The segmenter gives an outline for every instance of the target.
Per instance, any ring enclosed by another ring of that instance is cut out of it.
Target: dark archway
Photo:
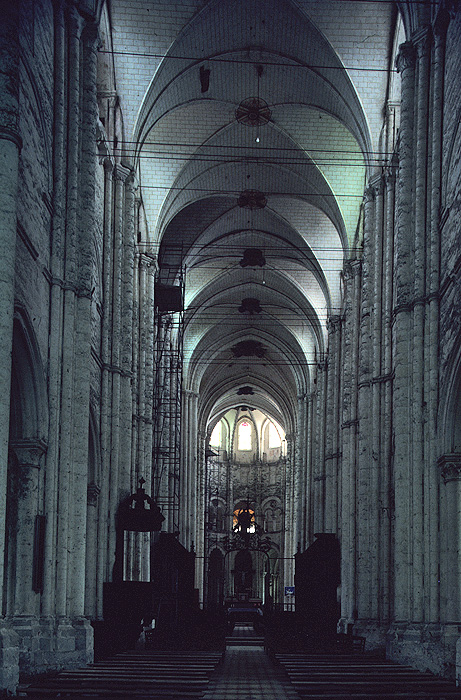
[[[254,573],[252,555],[250,551],[245,549],[237,552],[235,559],[233,574],[234,574],[234,594],[240,599],[246,599],[252,596],[253,578]]]
[[[222,552],[218,549],[213,549],[210,554],[208,569],[207,594],[207,605],[209,610],[214,611],[219,610],[223,605],[224,570],[224,558]]]

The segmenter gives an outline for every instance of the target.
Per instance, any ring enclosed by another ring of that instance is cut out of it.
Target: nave
[[[231,636],[227,638],[225,651],[209,652],[184,652],[145,650],[127,652],[78,670],[61,672],[19,688],[19,695],[30,700],[65,698],[80,700],[87,698],[113,698],[119,700],[156,700],[161,698],[176,700],[337,700],[342,697],[351,700],[398,700],[402,699],[431,700],[461,699],[461,691],[452,683],[438,678],[429,672],[416,671],[410,667],[388,661],[381,656],[371,653],[342,654],[274,653],[264,647],[264,638],[258,636],[249,624],[236,624]]]
[[[338,634],[365,640],[365,651],[435,676],[411,676],[405,684],[423,683],[419,697],[437,697],[436,676],[461,684],[461,3],[456,0],[19,0],[3,3],[0,25],[0,677],[0,695],[13,696],[31,678],[30,696],[119,697],[200,697],[213,691],[215,659],[196,652],[224,650],[225,623],[243,607],[263,616],[267,645],[277,653],[314,652]],[[357,680],[314,660],[321,677],[315,677],[308,657],[301,657],[294,677],[297,693],[364,695],[398,693],[391,666],[389,680],[369,688],[369,670],[357,669]],[[234,639],[217,671],[248,698],[255,667],[268,678],[270,662],[261,646],[242,647]],[[139,658],[126,653],[148,626],[163,643]],[[249,669],[230,673],[237,661]]]

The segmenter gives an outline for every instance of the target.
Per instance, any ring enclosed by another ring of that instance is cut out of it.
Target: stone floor
[[[223,663],[218,667],[211,677],[208,687],[203,696],[203,700],[298,700],[299,696],[281,670],[277,669],[266,654],[262,646],[244,645],[240,646],[228,646]],[[256,636],[250,626],[236,625],[233,635],[239,639],[247,637],[249,642]]]

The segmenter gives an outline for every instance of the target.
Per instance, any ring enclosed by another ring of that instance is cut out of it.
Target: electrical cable
[[[140,58],[151,58],[163,60],[167,59],[176,60],[190,61],[197,64],[201,62],[219,63],[247,65],[255,66],[261,63],[264,67],[269,66],[274,66],[284,68],[294,68],[308,70],[335,70],[348,71],[398,73],[397,69],[385,68],[352,66],[336,65],[323,65],[292,63],[285,63],[273,61],[256,61],[240,59],[227,59],[223,58],[206,56],[202,57],[180,56],[156,53],[99,49],[98,52],[102,54],[108,54],[114,56],[134,56]]]

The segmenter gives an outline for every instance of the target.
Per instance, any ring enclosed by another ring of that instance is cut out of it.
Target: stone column
[[[426,607],[428,619],[435,621],[440,620],[439,547],[439,501],[437,459],[439,446],[435,437],[437,432],[437,418],[439,407],[439,325],[440,305],[439,298],[440,276],[440,216],[442,160],[442,139],[444,88],[445,44],[449,16],[446,10],[440,10],[433,28],[432,67],[432,88],[430,110],[431,131],[430,136],[430,176],[428,186],[430,190],[430,207],[428,240],[426,250],[427,259],[426,270],[426,292],[427,298],[425,326],[425,356],[424,371],[426,414],[426,428],[424,432],[425,471],[424,480],[425,485],[424,499],[427,506],[425,536],[425,550],[427,590]]]
[[[447,454],[439,458],[438,465],[443,481],[441,486],[443,510],[442,515],[442,558],[441,585],[444,622],[449,625],[461,625],[461,591],[459,583],[461,579],[461,562],[459,554],[461,549],[461,454]]]
[[[338,449],[339,406],[340,366],[340,316],[331,316],[328,323],[329,342],[327,369],[326,415],[325,442],[325,532],[337,533],[338,529],[337,515],[338,501]]]
[[[113,176],[114,162],[107,156],[103,161],[104,169],[104,195],[103,258],[102,287],[103,307],[101,335],[101,359],[102,363],[101,376],[101,471],[102,475],[101,492],[99,498],[101,513],[109,513],[109,506],[111,475],[111,456],[112,374],[111,370],[112,336],[111,332],[112,322],[112,289],[113,267],[112,228],[112,209]],[[109,535],[114,528],[114,523],[106,518],[100,518],[98,524],[98,538],[97,615],[99,620],[102,616],[103,588],[103,582],[111,579],[109,572],[114,565],[115,547],[111,549]]]
[[[316,468],[317,474],[314,476],[314,480],[317,484],[318,500],[318,531],[324,533],[325,529],[326,489],[325,458],[325,419],[326,397],[326,363],[322,362],[318,364],[317,379],[317,448]]]
[[[415,202],[414,219],[413,297],[410,395],[411,415],[410,433],[411,437],[410,451],[411,455],[411,496],[412,500],[410,518],[410,555],[409,584],[412,596],[411,621],[420,624],[424,619],[424,590],[425,574],[424,547],[423,504],[424,438],[424,410],[423,382],[425,358],[424,353],[425,315],[426,237],[428,129],[428,119],[430,36],[428,29],[423,29],[415,39],[417,68],[417,78],[415,88],[415,98],[416,114],[414,134],[415,144],[414,148],[415,172],[414,198]]]
[[[48,352],[48,368],[49,443],[47,452],[46,469],[45,512],[49,514],[45,536],[45,554],[44,591],[42,597],[42,617],[47,618],[50,625],[55,610],[56,554],[57,523],[55,517],[50,515],[55,511],[57,500],[58,472],[60,445],[61,386],[62,368],[62,345],[63,299],[65,225],[65,135],[67,120],[65,88],[66,78],[66,33],[63,7],[61,3],[55,3],[54,80],[53,206],[50,271],[52,275],[50,293],[50,328]]]
[[[170,412],[169,433],[169,442],[171,453],[169,483],[170,496],[172,499],[172,531],[179,531],[180,483],[179,463],[176,461],[179,460],[178,448],[177,444],[178,436],[177,431],[181,431],[180,408],[178,405],[178,343],[179,341],[177,332],[172,334],[170,358],[169,359],[169,377],[170,397],[169,408]]]
[[[314,490],[313,486],[314,470],[314,429],[315,425],[314,414],[314,409],[315,401],[313,393],[307,395],[307,428],[308,440],[306,448],[306,462],[307,468],[306,472],[305,487],[308,513],[307,511],[304,537],[305,535],[304,547],[308,546],[313,540],[315,530],[313,514],[314,508]]]
[[[287,447],[287,452],[286,467],[285,471],[286,475],[285,502],[284,506],[285,514],[285,523],[284,542],[283,546],[284,552],[284,581],[281,585],[293,585],[294,577],[294,556],[297,544],[293,542],[293,478],[294,446],[293,435],[286,435]]]
[[[66,430],[61,430],[59,440],[59,467],[58,488],[56,564],[56,613],[63,623],[67,624],[69,594],[71,589],[70,540],[72,536],[71,519],[69,513],[71,498],[73,459],[73,413],[75,382],[74,372],[76,315],[76,297],[78,289],[78,246],[77,225],[80,143],[80,103],[81,89],[80,80],[81,66],[80,55],[83,20],[74,8],[69,8],[67,17],[68,61],[69,68],[67,78],[68,102],[66,196],[65,240],[62,324],[62,370],[60,392],[60,408],[59,425],[53,426],[55,431],[59,431],[60,426],[65,426]],[[64,651],[68,640],[58,640],[58,652]],[[88,439],[88,424],[87,423],[84,440]],[[82,440],[81,433],[78,440]]]
[[[140,447],[144,437],[145,426],[144,417],[144,406],[141,397],[140,385],[144,383],[144,372],[141,368],[143,353],[143,343],[140,339],[142,332],[142,321],[140,305],[140,298],[143,299],[144,291],[141,286],[140,255],[135,250],[133,273],[133,295],[132,348],[131,406],[132,416],[131,439],[131,461],[132,465],[130,493],[135,491],[141,477],[145,478],[144,461],[144,450]],[[144,539],[143,533],[133,533],[132,569],[131,580],[143,581],[141,572],[142,558],[142,546]],[[146,492],[150,495],[150,488],[148,484]]]
[[[68,518],[71,526],[69,541],[69,563],[68,610],[72,618],[83,618],[85,603],[85,579],[88,467],[88,445],[91,359],[91,309],[93,261],[92,257],[93,239],[96,229],[96,195],[97,139],[98,107],[96,93],[96,76],[98,35],[96,24],[87,24],[82,35],[82,84],[80,88],[82,98],[81,131],[81,153],[79,167],[79,199],[77,220],[78,270],[77,276],[78,282],[75,316],[74,351],[74,381],[72,407],[73,434],[72,439],[71,494],[69,500]]]
[[[193,450],[193,461],[191,465],[191,484],[194,491],[191,498],[189,516],[191,524],[191,532],[195,533],[193,544],[196,552],[195,565],[195,586],[199,591],[200,596],[204,596],[204,580],[205,576],[204,565],[206,555],[204,531],[203,525],[206,515],[206,477],[205,470],[206,466],[205,449],[205,434],[198,430],[197,412],[198,396],[192,395],[191,410],[191,426],[194,437],[192,445],[196,446]]]
[[[312,514],[313,532],[317,533],[321,531],[321,483],[323,475],[320,469],[318,460],[319,458],[319,413],[318,406],[319,402],[318,379],[318,369],[316,365],[315,388],[310,394],[311,414],[311,480],[312,498],[311,502],[312,506]]]
[[[99,558],[98,542],[99,497],[101,489],[96,483],[90,482],[87,486],[87,518],[86,541],[87,545],[86,550],[85,575],[85,602],[84,615],[90,619],[97,619],[98,615],[97,607],[98,587],[97,583]]]
[[[394,496],[391,469],[392,451],[392,336],[393,282],[395,187],[395,171],[392,166],[385,175],[385,221],[383,253],[383,282],[381,312],[382,318],[382,346],[380,383],[382,388],[380,416],[380,449],[381,459],[379,467],[380,475],[380,497],[379,506],[381,521],[380,542],[381,546],[379,563],[380,577],[380,618],[387,623],[391,618],[392,593],[391,578],[391,547],[392,525],[394,518]]]
[[[120,443],[121,485],[123,489],[130,491],[131,485],[131,465],[132,393],[131,387],[132,379],[133,343],[132,339],[133,331],[133,281],[135,230],[134,226],[135,208],[135,193],[137,186],[133,173],[129,173],[125,181],[123,209],[122,258],[121,335],[121,390],[120,421],[123,438]]]
[[[113,572],[113,576],[123,578],[123,568],[117,548],[116,515],[119,503],[122,499],[130,494],[130,485],[122,483],[120,477],[121,462],[120,455],[120,448],[121,442],[124,438],[121,428],[121,418],[120,414],[121,396],[122,351],[121,346],[122,323],[121,319],[122,299],[122,274],[123,252],[122,238],[123,234],[124,200],[124,184],[129,172],[117,163],[113,171],[113,220],[111,262],[112,267],[111,290],[111,297],[107,301],[112,309],[110,372],[111,376],[110,419],[110,466],[109,470],[110,486],[109,515],[109,549],[110,555],[115,556],[117,566]]]
[[[342,380],[342,441],[341,486],[343,508],[341,512],[341,625],[344,629],[357,617],[356,600],[356,478],[357,456],[357,377],[360,305],[361,261],[352,259],[346,264],[344,272],[345,284],[345,305],[342,336],[343,375]]]
[[[296,542],[303,546],[305,534],[305,521],[307,505],[307,493],[305,483],[305,476],[308,469],[306,459],[307,425],[306,402],[306,395],[300,394],[298,397],[298,426],[297,437],[299,445],[298,450],[298,457],[295,476],[295,536]]]
[[[310,399],[308,394],[305,394],[303,402],[303,422],[305,434],[304,447],[304,451],[302,457],[302,480],[301,485],[302,499],[302,503],[300,543],[300,548],[303,552],[310,540],[309,534],[311,519],[311,488],[310,484],[312,464],[311,463],[311,444],[312,436],[310,430]]]
[[[153,420],[153,482],[155,485],[155,497],[158,501],[163,511],[164,509],[165,494],[163,492],[163,482],[162,478],[163,460],[161,452],[162,429],[163,427],[162,423],[164,372],[164,357],[163,348],[165,341],[165,333],[163,317],[158,314],[156,316],[156,332],[154,353],[155,363],[154,379]]]
[[[411,564],[410,544],[412,535],[411,530],[412,517],[409,488],[412,479],[411,470],[410,428],[411,334],[411,310],[410,305],[413,279],[412,252],[414,226],[413,215],[413,179],[414,175],[413,144],[415,51],[411,42],[401,45],[396,67],[401,74],[401,110],[398,191],[397,225],[395,241],[395,291],[393,352],[394,380],[393,413],[395,432],[394,481],[395,489],[394,608],[396,622],[408,622],[410,615],[412,593],[410,586],[409,571]]]
[[[141,253],[137,259],[137,280],[134,304],[138,319],[139,329],[133,339],[133,368],[134,372],[133,379],[137,376],[137,382],[133,389],[137,391],[137,428],[137,440],[136,463],[139,474],[143,475],[148,484],[150,480],[145,477],[146,462],[145,443],[146,434],[151,427],[147,425],[146,414],[146,366],[148,322],[146,317],[145,300],[147,296],[147,282],[149,261]],[[134,345],[137,339],[138,346]]]
[[[121,195],[121,234],[122,238],[121,257],[121,300],[120,319],[121,323],[120,352],[120,432],[119,455],[119,487],[122,493],[128,495],[136,489],[138,476],[135,465],[132,461],[135,456],[132,451],[133,405],[132,379],[133,373],[133,303],[134,281],[135,211],[135,193],[137,185],[132,171],[127,171]],[[136,553],[139,547],[140,537],[134,533],[126,533],[127,544],[125,553],[126,579],[139,580],[139,568],[135,565]]]
[[[145,256],[146,264],[146,281],[145,285],[146,291],[144,302],[145,350],[145,365],[144,369],[145,377],[145,395],[144,400],[147,431],[146,431],[144,445],[144,460],[146,468],[146,481],[153,486],[152,481],[152,454],[153,440],[152,425],[153,413],[152,415],[153,403],[152,398],[154,394],[154,345],[155,339],[154,316],[154,295],[155,267],[153,259]]]
[[[15,3],[6,3],[2,10],[2,19],[0,23],[0,239],[2,253],[0,257],[0,296],[2,300],[0,316],[0,458],[2,466],[0,470],[0,550],[5,542],[5,524],[9,428],[11,360],[14,302],[14,281],[17,219],[16,206],[19,155],[21,144],[19,132],[19,5]],[[2,642],[0,638],[0,687],[10,687],[11,680],[9,672],[2,664]],[[0,581],[3,581],[4,567],[4,557],[0,556]]]
[[[364,228],[360,307],[360,329],[358,377],[357,391],[358,395],[357,415],[358,423],[357,488],[356,513],[357,527],[357,599],[358,623],[368,624],[372,614],[371,603],[373,596],[371,574],[371,553],[377,543],[372,540],[374,526],[373,519],[376,515],[372,502],[371,483],[371,472],[373,468],[371,456],[372,415],[371,372],[372,349],[371,344],[371,322],[373,294],[372,240],[375,223],[375,194],[374,187],[370,185],[365,191],[364,200]]]
[[[380,510],[381,494],[382,465],[381,461],[382,445],[381,421],[383,384],[382,380],[383,314],[383,250],[384,228],[384,184],[382,176],[370,182],[374,189],[374,226],[372,235],[373,275],[373,311],[371,327],[371,372],[372,378],[371,395],[372,409],[371,413],[370,466],[370,503],[371,507],[370,530],[370,566],[371,588],[370,612],[374,627],[379,627],[380,617],[380,595],[382,590],[381,581],[382,572],[380,566],[382,543],[382,514]],[[384,646],[384,640],[379,641],[381,629],[375,642]]]

